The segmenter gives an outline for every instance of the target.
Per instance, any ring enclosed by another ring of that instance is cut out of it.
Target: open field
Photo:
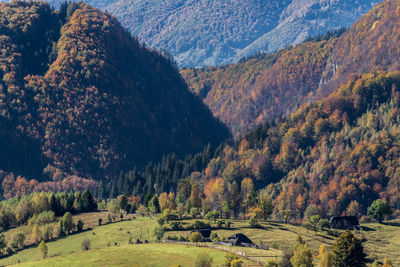
[[[176,263],[169,260],[173,258],[182,260],[182,265],[191,267],[195,254],[205,250],[213,257],[216,264],[226,253],[216,249],[195,247],[182,244],[162,244],[154,243],[153,229],[158,225],[156,218],[138,217],[133,220],[119,222],[101,226],[97,226],[97,220],[100,216],[105,221],[106,213],[100,212],[79,215],[86,225],[94,228],[85,232],[69,236],[47,243],[49,250],[49,259],[40,262],[40,253],[36,247],[27,248],[9,257],[0,260],[0,265],[6,265],[29,262],[29,266],[42,266],[38,263],[44,266],[76,265],[76,261],[89,266],[96,266],[100,260],[103,266],[108,264],[127,265],[131,266],[135,264],[150,266],[161,266],[160,262]],[[319,245],[324,244],[329,250],[337,237],[324,232],[315,233],[300,226],[271,222],[262,222],[260,228],[249,228],[247,221],[237,220],[232,220],[233,224],[231,229],[223,229],[213,230],[221,238],[230,236],[235,233],[242,233],[248,236],[254,243],[268,245],[270,250],[261,250],[239,247],[230,247],[217,245],[214,247],[235,252],[244,252],[250,259],[265,262],[270,259],[279,260],[283,250],[290,248],[295,241],[297,235],[301,235],[306,242],[317,255]],[[400,266],[400,227],[397,223],[385,224],[368,223],[363,225],[363,229],[357,236],[365,240],[364,245],[369,259],[382,261],[386,255],[392,260],[395,266]],[[139,245],[128,245],[129,236],[128,231],[131,233],[133,241],[137,239],[147,239],[153,244]],[[91,250],[87,252],[81,252],[81,241],[88,238],[91,242]],[[188,236],[190,231],[168,231],[164,236]],[[192,219],[182,223],[193,223]],[[16,233],[20,229],[9,230]],[[212,242],[203,244],[210,246]],[[150,254],[156,256],[146,257]],[[73,217],[76,222],[78,217]],[[159,252],[164,256],[158,256]]]
[[[128,244],[129,237],[128,230],[132,235],[133,241],[139,238],[143,240],[147,239],[154,242],[154,238],[152,232],[157,223],[155,219],[151,219],[147,217],[138,217],[137,219],[133,220],[109,224],[104,226],[96,227],[92,230],[77,234],[72,235],[47,243],[49,257],[57,255],[68,255],[81,250],[81,242],[85,239],[89,239],[91,242],[91,248],[96,249],[107,247],[107,245],[114,245],[115,241],[119,245],[124,244],[122,245]],[[18,262],[25,262],[40,259],[39,250],[35,247],[31,247],[23,250],[9,257],[0,260],[0,265],[5,265],[14,264]],[[119,230],[120,227],[123,230]]]
[[[84,225],[83,229],[92,228],[98,226],[98,219],[102,217],[103,223],[106,223],[107,221],[108,212],[100,211],[98,212],[92,212],[73,215],[73,219],[75,223],[80,219],[84,221]],[[34,242],[31,239],[32,226],[25,225],[17,228],[11,229],[4,233],[7,240],[12,240],[13,235],[19,232],[23,232],[26,236],[25,245],[30,245]],[[56,233],[58,226],[58,222],[50,224],[53,226],[54,233]],[[130,219],[134,217],[134,215],[130,214],[129,215],[125,215],[124,219]],[[118,221],[121,219],[117,216],[116,220]]]
[[[170,244],[163,244],[156,243],[152,244],[132,245],[125,245],[117,247],[112,247],[76,253],[66,256],[59,256],[39,261],[35,261],[25,264],[21,264],[21,266],[97,266],[171,266],[176,264],[180,264],[184,266],[193,266],[193,263],[200,253],[206,253],[213,258],[213,266],[221,266],[225,257],[226,253],[222,251],[210,248]],[[255,265],[251,262],[243,260],[245,266],[250,266]]]
[[[334,243],[337,236],[328,234],[326,231],[316,233],[301,226],[272,222],[262,222],[260,228],[250,228],[247,221],[239,220],[232,220],[233,224],[231,229],[226,229],[214,230],[220,238],[228,237],[235,233],[239,232],[244,234],[250,238],[254,243],[259,244],[261,242],[271,248],[275,248],[279,250],[284,250],[290,248],[295,242],[297,235],[301,235],[303,239],[316,255],[321,244],[324,245],[329,251]],[[395,266],[400,266],[400,224],[395,223],[391,224],[386,224],[368,223],[361,226],[365,229],[356,234],[357,237],[365,240],[364,246],[369,259],[383,261],[386,255],[392,260]],[[165,236],[187,236],[188,231],[175,231],[173,232],[167,232]],[[344,231],[337,231],[338,235]],[[271,253],[274,250],[270,249]]]

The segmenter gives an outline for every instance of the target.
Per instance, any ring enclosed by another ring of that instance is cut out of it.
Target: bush
[[[218,220],[217,222],[217,226],[218,228],[222,228],[222,227],[225,223],[225,221],[223,220]]]
[[[32,225],[36,224],[39,225],[43,225],[55,222],[57,218],[56,217],[54,212],[52,211],[45,211],[38,214],[33,215],[28,221],[28,225],[32,226]]]
[[[101,226],[102,224],[102,218],[99,218],[98,221],[98,225]]]
[[[256,215],[255,217],[254,215],[250,217],[249,221],[248,221],[250,226],[253,227],[258,227],[259,225],[257,218],[256,220]]]
[[[12,241],[11,246],[13,249],[22,249],[24,246],[25,239],[25,235],[22,233],[16,233],[13,237]]]
[[[332,262],[334,266],[366,266],[365,261],[366,263],[366,257],[363,246],[361,241],[354,236],[350,231],[347,231],[338,237],[338,238],[334,244],[332,250]]]
[[[380,199],[377,199],[372,203],[370,207],[368,207],[368,212],[367,210],[368,216],[369,216],[375,219],[380,223],[385,219],[386,219],[392,215],[393,213],[393,211],[390,206],[387,202]]]
[[[195,267],[210,267],[212,266],[213,258],[208,255],[209,254],[204,253],[200,253],[197,257],[195,261]]]
[[[155,228],[153,233],[157,240],[161,240],[163,237],[165,233],[165,230],[161,227],[157,227]]]
[[[308,222],[312,216],[317,215],[322,216],[322,212],[320,208],[315,205],[309,205],[306,209],[304,213],[304,217]]]
[[[200,211],[199,208],[195,207],[194,207],[190,209],[190,212],[191,216],[195,218],[200,215]]]
[[[77,223],[77,231],[79,232],[83,231],[84,222],[80,219],[79,219]]]
[[[90,247],[91,243],[89,239],[84,239],[81,244],[82,250],[83,250],[85,251],[90,249]]]
[[[194,229],[198,229],[211,228],[210,224],[202,222],[203,221],[196,221],[192,224],[192,228]]]
[[[210,239],[214,242],[216,242],[220,240],[217,233],[213,232],[214,233],[211,233]]]
[[[171,226],[171,230],[176,231],[181,229],[181,223],[177,222],[173,222],[169,225]]]
[[[239,259],[236,259],[231,262],[231,267],[242,267],[243,261]]]
[[[195,243],[202,242],[203,240],[203,236],[198,232],[193,232],[190,236],[189,238],[190,242]]]
[[[61,222],[63,229],[66,233],[70,233],[74,230],[75,226],[74,222],[73,221],[72,214],[70,212],[66,212],[61,220]]]
[[[167,239],[168,240],[178,241],[178,237],[176,236],[168,236]]]
[[[218,219],[220,215],[220,213],[218,211],[214,210],[209,212],[205,215],[205,217],[204,218],[210,221],[213,220],[214,220],[215,223],[217,218]]]
[[[53,227],[51,225],[47,225],[44,229],[42,234],[42,238],[46,241],[51,240],[53,237]]]
[[[48,252],[48,248],[44,240],[42,240],[38,247],[41,255],[43,259],[44,258],[47,258]]]
[[[227,267],[231,267],[232,262],[235,260],[241,259],[239,257],[239,256],[233,253],[229,253],[225,255],[223,266]]]
[[[230,229],[233,223],[229,220],[228,219],[225,223],[226,228],[229,229]]]
[[[276,261],[272,260],[268,260],[265,266],[266,267],[279,267],[279,265]]]
[[[161,226],[163,226],[165,223],[165,218],[163,217],[161,217],[157,219],[158,224]],[[172,229],[172,226],[171,227]]]
[[[184,236],[180,236],[179,239],[180,242],[186,242],[187,240]]]

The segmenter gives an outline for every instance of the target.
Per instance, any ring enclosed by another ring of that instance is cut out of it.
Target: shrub
[[[169,225],[171,226],[171,230],[176,231],[181,229],[181,223],[179,222],[173,222]]]
[[[90,249],[90,247],[91,243],[89,239],[84,239],[81,244],[82,250],[83,250],[85,251]]]
[[[209,254],[204,253],[200,253],[197,257],[195,261],[195,267],[210,267],[212,266],[213,258],[208,255]]]
[[[249,221],[248,221],[250,226],[253,227],[258,227],[259,225],[258,221],[256,217],[256,215],[255,217],[254,215],[250,217]]]
[[[44,240],[42,240],[38,247],[41,255],[43,259],[44,258],[47,258],[48,252],[48,248]]]
[[[157,227],[155,228],[153,233],[157,240],[161,240],[163,237],[165,233],[165,230],[161,227]]]
[[[355,237],[350,231],[347,231],[338,237],[338,238],[334,244],[332,250],[332,262],[334,266],[361,266],[359,267],[365,266],[366,256],[364,252],[363,246],[360,240]]]
[[[179,239],[180,242],[186,242],[187,240],[184,236],[180,236]]]
[[[4,234],[2,232],[0,235],[0,251],[1,255],[3,255],[7,246],[7,242]]]
[[[165,222],[165,218],[163,217],[161,217],[157,219],[158,224],[161,226],[163,226]],[[171,227],[172,229],[172,226]]]
[[[191,216],[195,218],[200,215],[200,211],[199,208],[195,207],[194,207],[190,209],[190,212]]]
[[[53,238],[53,227],[51,225],[47,225],[44,229],[42,235],[43,240],[47,241]]]
[[[190,236],[189,238],[190,242],[195,243],[202,242],[203,240],[203,236],[198,232],[193,232]]]
[[[229,220],[228,219],[225,223],[226,228],[229,229],[230,229],[233,223]]]
[[[38,225],[36,224],[35,223],[32,229],[31,237],[34,242],[34,243],[38,243],[41,239],[41,233]]]
[[[295,249],[294,251],[294,255],[290,258],[290,261],[293,266],[294,267],[313,267],[313,257],[311,249],[305,244],[298,244]]]
[[[101,226],[102,224],[102,218],[99,218],[98,221],[98,225]]]
[[[223,220],[218,220],[217,222],[217,226],[218,228],[222,228],[223,224],[224,226],[225,221]]]
[[[17,249],[22,249],[24,246],[25,239],[25,235],[22,233],[16,233],[13,237],[11,245],[12,248]]]
[[[202,222],[203,221],[195,221],[192,225],[193,229],[198,229],[211,228],[210,224]]]
[[[236,259],[231,262],[231,267],[242,267],[243,261],[239,259]]]
[[[72,214],[70,212],[66,212],[61,220],[62,227],[65,232],[68,233],[72,232],[74,230],[75,226],[75,225],[72,218]]]
[[[279,267],[279,265],[276,261],[272,260],[268,260],[265,266],[266,267]]]
[[[168,240],[178,241],[178,237],[176,236],[168,236],[167,239]]]
[[[229,253],[225,255],[223,266],[227,267],[231,267],[232,262],[235,260],[241,259],[239,257],[239,256],[233,253]]]
[[[380,223],[385,219],[392,215],[393,213],[393,211],[388,203],[380,199],[377,199],[372,203],[367,212],[369,216],[375,219]]]
[[[215,223],[216,221],[216,219],[219,218],[220,214],[218,211],[214,210],[209,212],[205,215],[205,217],[204,218],[210,221],[213,220],[214,220]]]
[[[220,240],[217,233],[213,232],[214,233],[211,233],[210,239],[214,242],[216,242]]]
[[[141,216],[143,216],[147,215],[148,211],[146,207],[142,205],[140,205],[137,211]]]
[[[109,213],[113,213],[116,214],[120,213],[120,208],[119,203],[117,199],[111,199],[107,204],[107,209]]]
[[[28,221],[28,225],[32,226],[32,225],[36,224],[39,225],[43,225],[55,222],[57,218],[56,217],[54,212],[52,211],[45,211],[38,214],[33,215]]]
[[[80,219],[79,219],[77,223],[77,231],[79,232],[83,231],[84,222]]]

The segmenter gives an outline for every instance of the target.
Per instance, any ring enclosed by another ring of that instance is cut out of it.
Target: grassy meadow
[[[41,266],[45,267],[50,266],[137,266],[172,266],[178,264],[185,266],[193,266],[193,263],[200,253],[205,253],[213,258],[213,266],[222,266],[226,252],[211,248],[171,244],[164,244],[154,243],[152,244],[130,245],[125,245],[100,249],[91,250],[86,252],[80,252],[65,256],[60,256],[38,261],[34,261],[20,265],[27,266]],[[244,266],[250,266],[255,265],[251,262],[244,260]]]
[[[316,255],[319,247],[322,243],[329,251],[337,236],[324,232],[315,232],[298,225],[294,225],[271,222],[262,222],[260,228],[250,228],[247,221],[237,220],[232,220],[233,224],[231,229],[223,229],[213,230],[221,238],[228,237],[235,233],[242,233],[248,236],[254,243],[268,245],[270,250],[259,250],[250,248],[215,245],[211,243],[205,243],[200,247],[183,244],[172,244],[156,243],[153,234],[153,230],[158,224],[156,218],[136,216],[136,219],[122,221],[105,225],[98,226],[98,218],[103,218],[103,223],[108,215],[104,211],[73,216],[75,222],[80,218],[85,222],[85,226],[93,228],[84,232],[64,237],[47,243],[49,258],[42,260],[37,247],[29,247],[9,257],[0,259],[0,265],[10,265],[20,263],[21,266],[78,266],[83,264],[87,266],[169,266],[175,264],[180,264],[184,266],[191,266],[199,253],[204,252],[213,257],[215,266],[220,266],[227,251],[240,252],[245,254],[251,261],[245,260],[245,266],[252,266],[257,261],[266,262],[271,259],[279,261],[283,251],[291,247],[297,238],[300,234]],[[387,224],[368,223],[363,225],[363,229],[357,236],[365,241],[364,246],[370,260],[377,260],[382,261],[386,255],[393,261],[394,266],[400,266],[400,227],[397,223]],[[188,236],[190,231],[170,231],[165,233],[165,239],[169,236]],[[149,240],[151,244],[133,245],[128,244],[130,234],[134,242],[136,239]],[[84,239],[89,239],[91,243],[91,250],[82,252],[81,244]],[[25,226],[6,232],[7,237],[23,229],[29,232],[29,227]],[[194,220],[186,220],[182,224],[189,224]],[[215,246],[210,248],[204,246]]]

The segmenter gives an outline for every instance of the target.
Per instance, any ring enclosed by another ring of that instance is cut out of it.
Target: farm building
[[[333,217],[329,220],[330,226],[330,227],[335,229],[352,230],[359,230],[360,228],[359,222],[357,217],[353,216],[335,216],[337,217]]]

